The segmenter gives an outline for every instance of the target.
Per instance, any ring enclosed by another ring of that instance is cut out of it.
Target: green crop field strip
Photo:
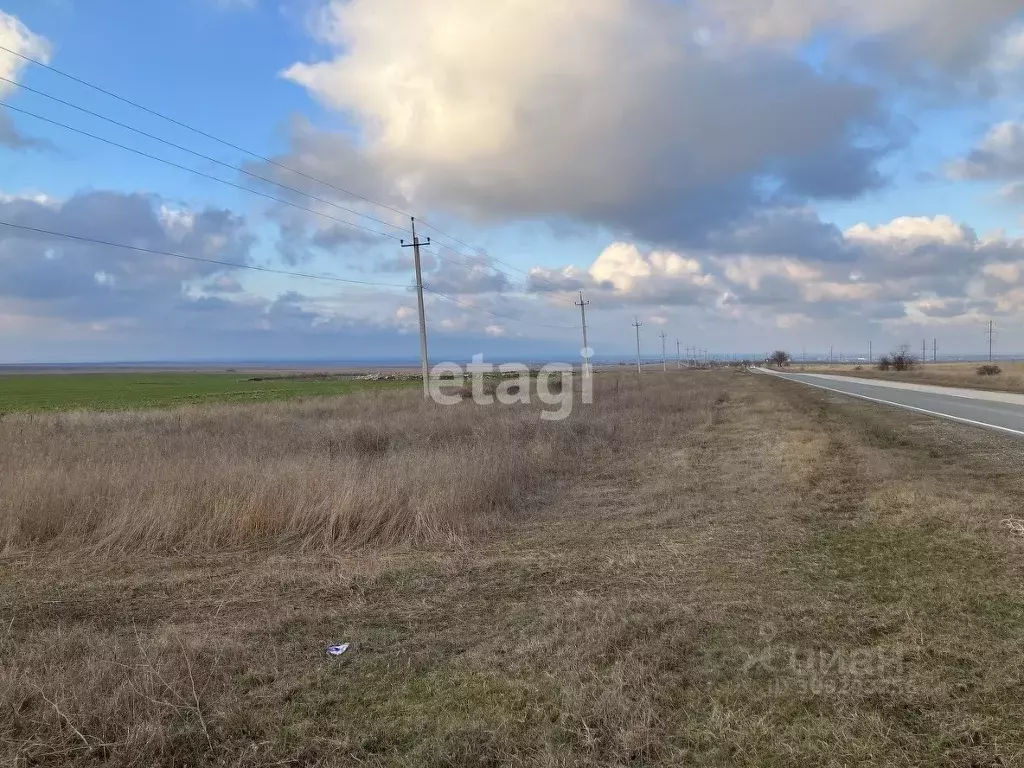
[[[369,381],[340,377],[304,378],[262,377],[241,373],[154,373],[57,374],[45,375],[0,376],[0,413],[86,409],[93,410],[122,410],[171,407],[214,402],[233,403],[249,403],[287,400],[296,398],[341,395],[371,389],[389,389],[414,385],[417,381]]]

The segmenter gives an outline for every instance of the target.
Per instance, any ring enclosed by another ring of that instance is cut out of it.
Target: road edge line
[[[861,399],[877,403],[957,422],[1010,434],[1020,437],[1024,437],[1024,431],[964,418],[881,399],[859,394],[852,393],[810,382],[789,378],[784,375],[769,371],[763,371],[770,375],[784,380],[832,392],[849,397]]]

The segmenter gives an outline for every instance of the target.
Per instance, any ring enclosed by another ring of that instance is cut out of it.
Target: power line
[[[574,330],[576,326],[564,326],[539,323],[522,319],[522,318],[496,312],[456,298],[450,295],[431,288],[430,286],[425,284],[423,290],[429,293],[441,297],[459,305],[491,315],[495,317],[510,320],[528,325],[560,330]]]
[[[407,285],[358,280],[325,275],[318,275],[225,261],[148,248],[83,236],[12,223],[0,220],[0,226],[76,241],[156,255],[167,256],[185,260],[205,263],[233,268],[294,277],[377,287],[409,288]]]
[[[379,236],[395,240],[401,240],[398,236],[382,232],[357,224],[343,220],[329,214],[262,192],[174,162],[158,156],[97,135],[89,132],[5,103],[4,108],[20,113],[129,152],[231,187],[252,194],[328,219],[349,227],[366,231]]]
[[[21,59],[118,101],[167,122],[277,168],[291,173],[367,203],[403,216],[412,215],[397,208],[361,195],[353,191],[301,171],[198,128],[113,92],[109,90],[0,44],[0,51],[4,51]],[[222,165],[226,164],[200,154],[91,111],[47,94],[3,78],[3,80],[73,108],[80,110],[128,129]],[[481,254],[484,252],[424,222],[420,223],[452,241]],[[557,290],[561,290],[554,284],[491,256],[487,256],[493,260],[532,278],[547,283]],[[307,196],[388,226],[396,226],[376,219],[365,214],[359,213],[308,194]],[[291,187],[256,176],[262,180],[302,194],[306,194]],[[9,108],[40,119],[47,120],[36,115],[5,105]],[[459,252],[439,242],[439,246],[455,253]],[[244,173],[248,172],[234,166],[229,166]],[[61,126],[73,130],[77,130],[66,126]],[[50,121],[60,126],[56,121]]]
[[[329,275],[320,275],[220,260],[149,248],[19,224],[0,220],[0,225],[8,228],[80,242],[149,254],[176,258],[184,260],[264,273],[322,281],[375,287],[398,288],[408,290],[411,286],[404,284],[386,283],[345,278]],[[461,306],[515,322],[569,331],[573,326],[557,326],[531,322],[512,316],[494,312],[461,300],[439,291],[434,290],[424,285],[424,291]]]
[[[408,231],[403,227],[334,202],[328,199],[299,189],[250,171],[242,167],[223,161],[130,125],[64,99],[4,77],[0,75],[0,82],[4,82],[101,120],[118,127],[186,153],[203,160],[323,204],[368,220],[377,224],[404,232]],[[479,267],[466,265],[435,253],[436,258],[475,272]],[[512,276],[490,265],[486,265],[487,269],[505,275],[512,280],[512,284],[520,287]],[[38,119],[47,121],[50,119],[22,110],[11,108]],[[49,122],[69,130],[77,131],[78,129],[53,121]],[[437,242],[437,246],[461,255],[466,255]],[[84,134],[99,140],[105,140],[90,134]],[[527,286],[523,284],[523,290],[527,293]],[[454,240],[451,235],[443,235]],[[521,272],[518,268],[506,265]],[[166,161],[157,158],[161,163]]]
[[[336,203],[332,201],[295,188],[202,153],[73,103],[7,78],[0,75],[0,81],[38,95],[121,128],[187,153],[203,160],[240,173],[255,179],[281,188],[363,218],[378,224],[405,232],[405,228]]]
[[[177,163],[41,115],[5,103],[4,107],[14,111],[129,152],[231,187],[331,220],[349,227],[360,229],[389,239],[401,239],[394,235],[340,219],[329,214],[271,195],[264,193]],[[221,166],[350,213],[364,217],[376,223],[405,232],[404,228],[336,204],[330,201],[250,172],[244,169],[208,156],[86,109],[54,97],[49,98],[141,135]],[[472,266],[447,258],[439,253],[427,252],[441,260],[472,272],[481,270],[482,266]],[[517,283],[512,276],[494,267],[488,267],[491,271],[505,276],[515,288],[520,288],[525,293],[529,292],[527,285]],[[33,89],[27,89],[33,92],[49,96]],[[0,81],[9,82],[6,78],[0,77]]]
[[[332,220],[343,225],[360,229],[389,239],[400,240],[397,236],[381,232],[342,220],[328,214],[261,192],[179,164],[120,143],[27,111],[5,104],[4,107],[41,120],[133,153],[235,188]],[[458,304],[506,319],[549,328],[568,329],[568,326],[559,326],[535,323],[507,315],[503,315],[463,302],[443,293],[424,286],[424,290]],[[430,254],[447,261],[451,261],[435,253]],[[118,244],[100,243],[115,246]],[[61,233],[50,233],[59,236]]]
[[[273,166],[326,186],[353,197],[404,216],[410,215],[396,208],[360,195],[352,191],[315,177],[264,156],[157,111],[48,64],[2,45],[0,49],[25,61],[105,95],[137,109],[227,147]]]
[[[458,244],[475,252],[488,259],[501,264],[534,280],[537,280],[550,286],[556,291],[563,291],[563,289],[547,279],[539,277],[533,273],[521,269],[488,254],[486,252],[442,231],[426,222],[421,222],[422,225],[440,235],[449,239]],[[437,243],[438,246],[468,258],[474,258],[441,243]]]

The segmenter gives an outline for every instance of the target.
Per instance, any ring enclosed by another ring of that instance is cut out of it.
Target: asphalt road
[[[753,369],[759,374],[776,376],[792,381],[861,399],[1019,436],[1024,438],[1024,395],[948,388],[928,385],[903,384],[829,375],[780,373],[763,369]]]

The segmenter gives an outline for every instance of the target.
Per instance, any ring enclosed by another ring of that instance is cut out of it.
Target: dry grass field
[[[200,407],[155,413],[7,416],[0,423],[0,542],[0,764],[148,766],[675,766],[1010,766],[1024,761],[1024,542],[1001,522],[1020,514],[1022,445],[1006,437],[845,399],[770,377],[723,371],[648,377],[642,394],[627,377],[604,376],[594,404],[561,423],[541,423],[531,407],[424,407],[410,391],[304,403]],[[352,642],[346,655],[329,659],[325,646]]]
[[[917,366],[914,370],[902,372],[878,370],[876,366],[864,364],[823,364],[793,365],[790,370],[795,372],[839,374],[875,379],[965,388],[1024,393],[1024,362],[1013,362],[998,361],[1002,374],[980,376],[976,370],[985,363],[969,362],[930,363]]]

